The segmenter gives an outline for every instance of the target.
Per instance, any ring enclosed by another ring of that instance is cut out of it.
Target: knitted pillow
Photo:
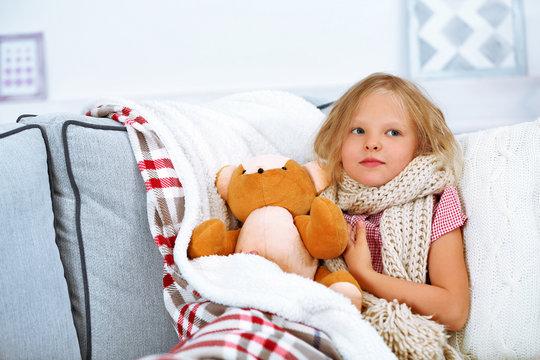
[[[465,355],[480,359],[535,358],[540,355],[540,279],[540,118],[536,121],[461,135],[457,137],[464,151],[464,175],[459,186],[463,204],[469,220],[464,229],[465,249],[471,284],[471,307],[469,319],[465,328],[454,336],[453,341],[457,348]]]

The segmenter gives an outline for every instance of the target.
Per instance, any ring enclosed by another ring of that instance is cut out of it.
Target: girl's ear
[[[233,172],[236,170],[237,166],[227,165],[220,169],[217,175],[216,180],[216,185],[218,194],[226,201],[228,200],[228,191],[230,182],[232,178]]]
[[[313,161],[308,163],[303,166],[309,175],[315,187],[317,194],[321,192],[327,187],[331,184],[331,178],[329,172],[328,172],[324,163],[316,161]]]

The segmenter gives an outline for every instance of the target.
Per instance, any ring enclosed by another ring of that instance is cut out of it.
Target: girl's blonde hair
[[[455,175],[456,185],[460,178],[462,165],[462,153],[460,147],[445,121],[444,116],[439,108],[431,102],[415,84],[409,81],[389,74],[379,73],[374,73],[356,84],[335,102],[332,109],[317,135],[314,144],[314,149],[319,160],[325,161],[334,183],[341,181],[343,172],[341,161],[341,150],[344,138],[348,131],[354,115],[357,111],[363,99],[375,92],[391,92],[401,104],[416,126],[419,142],[419,146],[416,155],[432,154],[442,161]]]

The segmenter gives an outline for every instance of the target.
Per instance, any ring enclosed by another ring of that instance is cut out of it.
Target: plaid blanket
[[[151,230],[156,244],[164,260],[163,288],[166,307],[181,341],[166,355],[150,355],[143,359],[155,359],[218,358],[235,359],[249,357],[260,359],[339,359],[340,357],[327,335],[312,327],[284,319],[278,316],[253,309],[243,309],[216,304],[205,299],[181,277],[181,273],[174,261],[173,250],[183,214],[178,210],[183,208],[184,196],[182,186],[166,150],[146,120],[134,110],[121,106],[100,106],[88,111],[86,115],[96,117],[108,117],[125,125],[137,162],[145,183],[150,205],[147,210],[153,213],[154,222]]]
[[[347,310],[342,314],[331,308],[318,308],[324,316],[318,317],[311,323],[297,321],[298,316],[284,316],[269,311],[239,305],[236,298],[228,302],[225,293],[223,305],[202,296],[192,283],[186,281],[185,270],[196,271],[197,275],[205,269],[199,264],[185,263],[185,243],[181,247],[175,246],[181,232],[190,231],[185,229],[186,218],[191,216],[189,224],[218,213],[227,213],[226,208],[219,211],[202,208],[196,215],[188,206],[194,202],[216,206],[212,196],[203,194],[186,199],[184,192],[186,183],[191,177],[181,177],[184,168],[173,165],[176,159],[169,154],[169,148],[164,140],[168,132],[165,128],[155,129],[161,126],[160,122],[151,122],[148,118],[171,117],[171,108],[179,108],[170,104],[158,106],[154,103],[141,106],[145,113],[138,111],[136,103],[126,102],[122,105],[101,105],[90,109],[86,115],[96,117],[108,117],[125,125],[135,157],[147,189],[147,209],[151,232],[164,260],[163,293],[166,307],[181,341],[166,355],[152,355],[144,359],[199,358],[245,358],[278,359],[359,358],[362,353],[368,358],[378,353],[380,359],[394,357],[372,328],[366,328],[353,316],[350,324],[340,324],[341,319],[347,319]],[[196,178],[208,178],[216,175],[218,168],[202,169],[193,166],[189,171],[194,172]],[[198,139],[188,133],[183,139],[177,139],[195,147]],[[321,321],[335,315],[337,323],[328,325]],[[357,330],[360,325],[357,341],[350,333],[352,329]],[[236,225],[225,217],[224,222],[232,227]],[[253,152],[268,152],[268,148],[263,147]],[[332,339],[325,331],[318,330],[322,327],[331,332]],[[334,336],[344,331],[345,342],[340,336]],[[225,269],[226,262],[217,262]],[[183,111],[190,113],[189,106]],[[271,273],[271,267],[264,270]],[[354,343],[359,340],[357,349]],[[257,138],[248,140],[257,142]],[[175,133],[179,137],[183,133]]]

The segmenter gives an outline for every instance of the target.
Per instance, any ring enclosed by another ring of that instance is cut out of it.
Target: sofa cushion
[[[57,241],[65,268],[75,320],[84,359],[131,359],[152,353],[166,352],[179,341],[165,309],[162,294],[162,258],[152,238],[147,220],[145,186],[133,156],[125,128],[110,119],[98,119],[72,114],[50,114],[21,120],[26,123],[37,123],[45,129],[51,150],[57,237]]]
[[[463,177],[459,187],[469,220],[464,229],[464,238],[467,263],[470,275],[471,306],[469,320],[465,327],[454,339],[460,350],[476,359],[536,358],[540,352],[540,247],[540,120],[457,136],[463,148],[465,164]]]
[[[63,268],[55,241],[51,195],[47,161],[47,149],[41,129],[36,125],[23,126],[15,124],[0,125],[0,318],[0,357],[4,359],[80,359],[80,351],[70,306],[68,291]]]

